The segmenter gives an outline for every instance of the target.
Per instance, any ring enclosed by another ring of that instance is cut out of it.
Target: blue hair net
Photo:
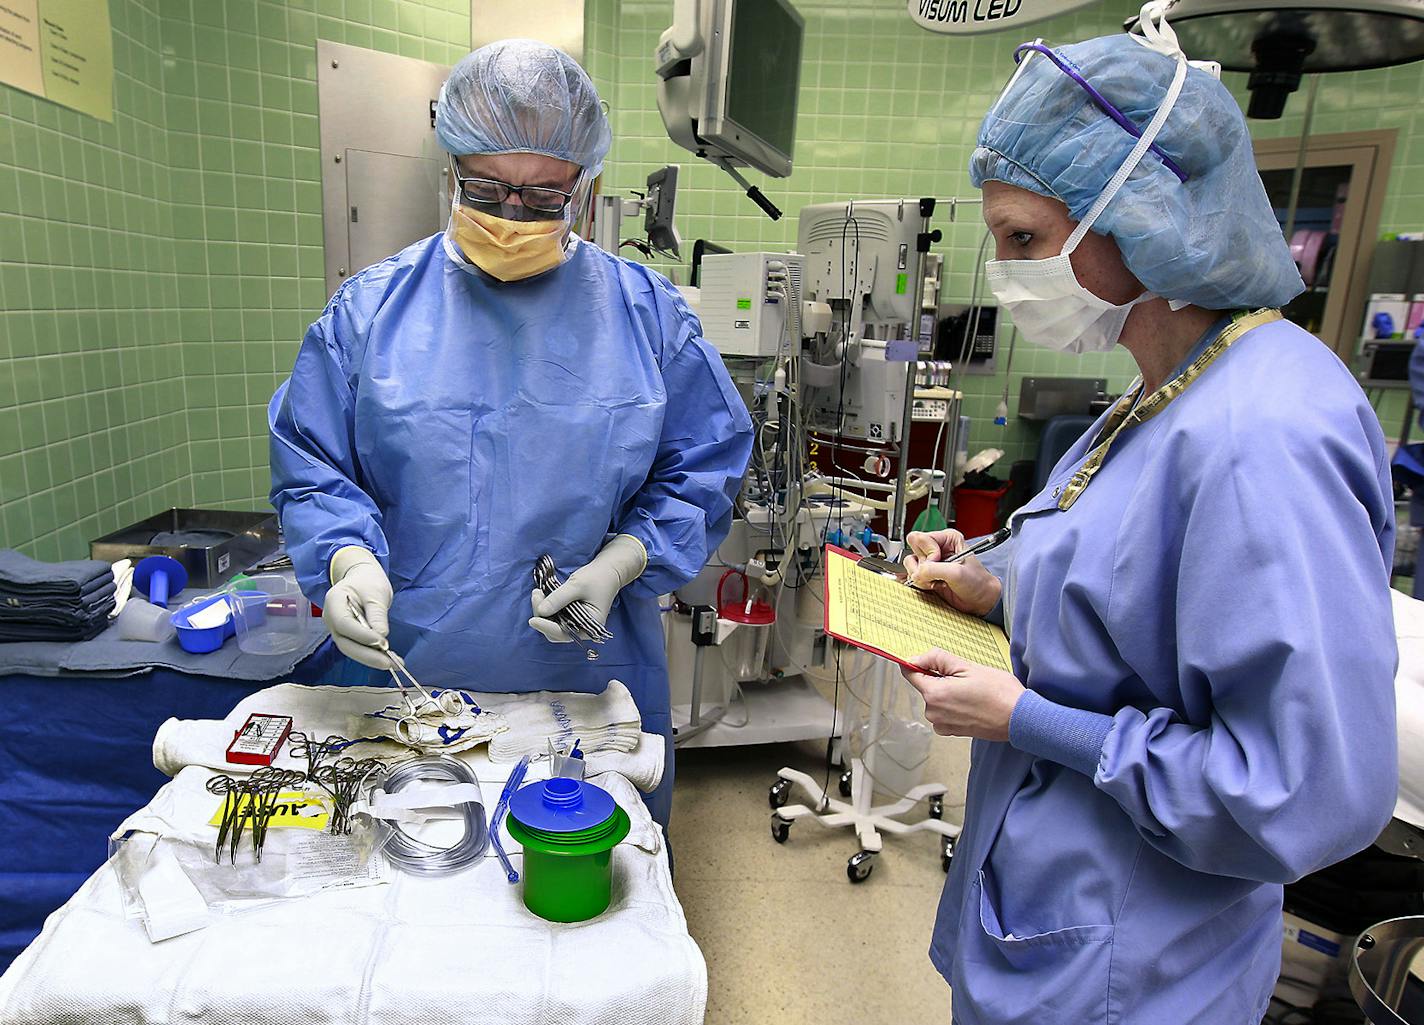
[[[1155,142],[1188,176],[1184,184],[1153,151],[1147,153],[1090,229],[1114,239],[1129,269],[1153,294],[1213,310],[1282,306],[1305,289],[1256,169],[1249,132],[1239,106],[1224,86],[1205,71],[1189,68],[1180,94]],[[1137,141],[1094,103],[1088,92],[1044,56],[1024,54],[1029,63],[985,116],[969,168],[975,187],[994,179],[1063,201],[1074,219],[1082,220]],[[1054,49],[1140,130],[1145,129],[1164,98],[1175,73],[1175,60],[1120,33]]]
[[[513,39],[491,43],[467,55],[454,68],[441,90],[436,111],[436,133],[441,146],[455,156],[525,152],[550,156],[580,165],[590,178],[598,174],[611,143],[611,131],[596,90],[588,75],[571,57],[551,45],[527,39]]]

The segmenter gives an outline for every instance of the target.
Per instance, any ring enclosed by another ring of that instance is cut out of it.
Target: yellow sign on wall
[[[0,82],[109,122],[113,122],[113,49],[107,0],[0,0]]]

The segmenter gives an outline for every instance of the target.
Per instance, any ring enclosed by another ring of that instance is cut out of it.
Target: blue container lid
[[[510,799],[509,812],[519,823],[532,829],[553,833],[569,833],[585,831],[604,825],[614,816],[617,806],[611,795],[600,787],[583,781],[562,777],[556,777],[549,780],[532,783],[520,788]]]

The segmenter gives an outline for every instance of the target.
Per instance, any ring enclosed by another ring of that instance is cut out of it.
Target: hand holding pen
[[[978,561],[977,554],[1003,543],[1010,535],[1007,527],[968,546],[962,534],[954,529],[930,533],[914,532],[907,537],[907,546],[911,554],[904,559],[908,583],[918,589],[934,593],[959,611],[980,616],[987,614],[998,603],[1003,584]]]

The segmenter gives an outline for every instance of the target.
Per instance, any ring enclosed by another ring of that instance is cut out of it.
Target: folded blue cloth
[[[64,604],[85,603],[95,600],[101,600],[104,595],[113,593],[115,578],[111,572],[86,583],[78,594],[61,594],[50,589],[33,587],[15,588],[0,583],[0,606],[17,607],[34,603],[47,603]]]
[[[97,636],[75,644],[71,638],[48,638],[16,643],[0,643],[0,676],[13,675],[60,676],[72,673],[88,673],[111,677],[135,675],[162,668],[225,681],[269,682],[288,679],[295,666],[316,651],[330,636],[323,630],[313,630],[301,650],[278,655],[259,655],[242,652],[233,639],[213,653],[195,654],[183,651],[175,637],[159,643],[120,640],[117,626],[110,626]]]
[[[28,626],[68,628],[84,631],[96,624],[106,624],[109,619],[115,603],[111,600],[89,613],[70,613],[47,611],[29,613],[24,616],[11,616],[0,612],[0,627],[12,632],[22,630]]]
[[[70,642],[90,640],[102,634],[110,624],[110,616],[115,606],[116,586],[112,566],[101,561],[87,560],[58,563],[41,563],[12,550],[0,550],[0,643],[53,641]]]
[[[36,561],[12,549],[0,550],[0,590],[17,595],[50,596],[61,597],[78,596],[106,576],[112,579],[113,570],[110,564],[95,560],[80,560],[57,563],[47,563]]]
[[[89,613],[107,604],[111,606],[118,590],[112,577],[92,590],[76,598],[34,597],[29,596],[15,597],[0,592],[0,618],[23,618],[32,612]]]
[[[81,642],[93,640],[109,629],[110,621],[107,615],[98,618],[94,621],[80,626],[71,626],[36,624],[17,624],[0,622],[0,645],[27,642]]]

